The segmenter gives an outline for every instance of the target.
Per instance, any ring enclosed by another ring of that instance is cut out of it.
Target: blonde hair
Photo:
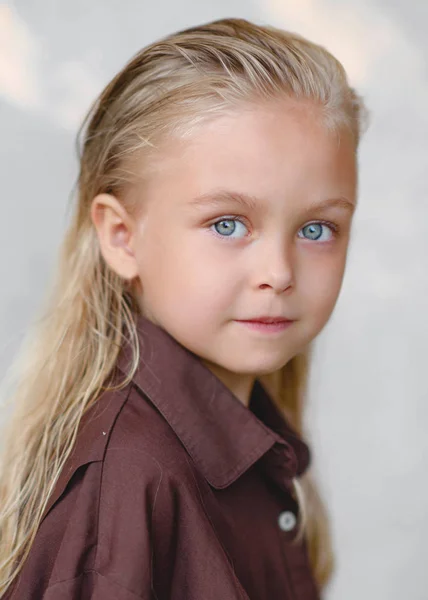
[[[362,100],[349,85],[342,65],[325,49],[295,34],[267,26],[258,26],[242,19],[223,19],[173,34],[148,46],[135,55],[104,89],[89,111],[79,131],[78,140],[85,129],[80,151],[80,169],[77,185],[77,203],[61,249],[56,273],[39,318],[30,329],[14,366],[19,379],[10,401],[14,407],[14,414],[6,433],[0,483],[0,595],[4,593],[21,569],[33,542],[43,513],[61,470],[74,445],[81,417],[109,386],[109,380],[121,346],[126,339],[134,351],[133,367],[121,387],[129,383],[139,362],[138,341],[134,318],[139,309],[135,289],[111,270],[103,259],[90,214],[91,200],[101,192],[114,193],[131,213],[139,207],[129,192],[138,178],[135,164],[147,166],[163,140],[167,143],[170,136],[185,136],[208,119],[248,103],[286,97],[311,101],[320,107],[327,127],[334,129],[349,128],[358,147],[365,109]],[[296,495],[301,506],[306,539],[315,576],[320,588],[326,583],[332,570],[332,554],[326,513],[310,476],[307,472],[295,485]],[[309,352],[296,356],[279,372],[269,379],[273,396],[298,431],[302,433],[303,407],[309,360]]]

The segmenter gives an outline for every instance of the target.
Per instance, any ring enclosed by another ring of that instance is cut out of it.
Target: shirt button
[[[295,526],[297,522],[296,516],[291,512],[289,511],[285,511],[281,513],[280,514],[278,520],[279,526],[282,531],[291,531]]]

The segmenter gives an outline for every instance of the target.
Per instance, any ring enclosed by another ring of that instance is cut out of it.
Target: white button
[[[297,521],[296,517],[292,512],[288,511],[283,511],[279,516],[278,520],[279,526],[282,531],[291,531],[295,526]]]

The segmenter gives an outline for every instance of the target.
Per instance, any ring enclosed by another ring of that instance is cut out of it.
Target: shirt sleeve
[[[79,576],[73,579],[57,583],[49,587],[43,597],[43,600],[142,600],[140,599],[148,600],[153,596],[149,595],[137,595],[130,591],[122,587],[115,582],[102,575],[96,571],[86,571]]]
[[[154,457],[139,450],[117,447],[109,447],[99,480],[99,490],[94,485],[90,493],[99,495],[97,512],[85,509],[85,497],[82,489],[78,501],[73,508],[66,534],[62,540],[59,554],[55,560],[56,564],[43,599],[48,600],[120,600],[150,599],[155,596],[153,589],[153,560],[155,545],[152,520],[153,513],[158,504],[166,506],[165,517],[173,527],[174,511],[170,478],[164,468]],[[90,534],[96,528],[96,534]]]

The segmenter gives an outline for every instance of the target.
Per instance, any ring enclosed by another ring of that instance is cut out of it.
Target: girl
[[[82,147],[76,209],[62,249],[57,278],[46,309],[29,342],[21,378],[13,399],[16,408],[5,447],[0,493],[0,596],[15,600],[129,600],[139,598],[207,600],[316,600],[332,572],[332,558],[325,511],[309,477],[310,452],[302,436],[302,413],[311,342],[328,321],[340,292],[357,193],[356,155],[362,127],[363,102],[349,86],[342,65],[324,49],[296,35],[239,19],[224,19],[176,33],[140,51],[106,87],[88,115]]]

